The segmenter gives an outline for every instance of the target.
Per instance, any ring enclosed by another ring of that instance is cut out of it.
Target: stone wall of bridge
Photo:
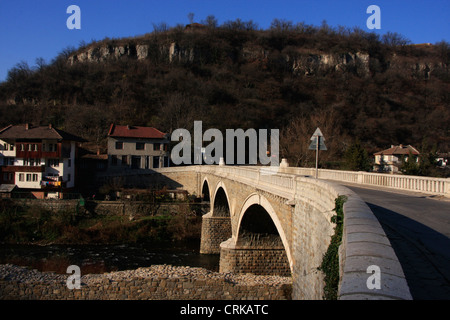
[[[201,238],[200,253],[205,254],[220,254],[220,244],[225,241],[229,239],[231,235],[231,219],[228,217],[213,217],[211,212],[210,212],[202,217],[202,225]]]

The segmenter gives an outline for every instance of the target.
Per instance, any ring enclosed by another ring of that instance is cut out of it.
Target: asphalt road
[[[433,199],[422,194],[400,193],[364,188],[352,185],[345,185],[356,192],[370,207],[382,226],[401,264],[412,295],[414,300],[450,300],[450,199]]]

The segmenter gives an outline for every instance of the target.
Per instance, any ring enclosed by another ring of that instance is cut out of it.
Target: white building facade
[[[108,164],[109,170],[118,171],[133,169],[148,169],[168,167],[170,163],[169,150],[169,141],[166,134],[152,127],[123,126],[112,124],[108,134]]]
[[[394,173],[399,172],[399,167],[402,165],[403,161],[409,161],[409,157],[411,156],[415,157],[415,161],[418,162],[420,153],[418,150],[410,145],[400,145],[396,146],[391,144],[391,148],[384,150],[378,152],[374,154],[375,158],[374,164],[374,171],[389,172]]]
[[[81,139],[65,132],[56,129],[51,126],[45,127],[33,127],[29,125],[19,125],[15,126],[8,126],[0,131],[0,163],[1,167],[0,182],[3,185],[14,185],[19,189],[31,191],[38,197],[44,197],[64,192],[75,187],[75,165],[77,142],[82,140]]]

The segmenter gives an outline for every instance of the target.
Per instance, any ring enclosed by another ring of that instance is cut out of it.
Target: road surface
[[[385,189],[366,188],[348,184],[343,184],[359,195],[370,207],[382,226],[402,266],[413,300],[450,300],[450,199],[433,199],[428,196],[421,194],[395,192]]]

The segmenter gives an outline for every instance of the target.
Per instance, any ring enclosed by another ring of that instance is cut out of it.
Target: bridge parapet
[[[418,192],[440,195],[450,197],[450,178],[439,178],[418,176],[390,174],[363,172],[321,169],[318,169],[318,179],[332,180],[357,184],[383,187]],[[283,167],[280,168],[280,172],[291,174],[307,176],[315,176],[315,168]]]

